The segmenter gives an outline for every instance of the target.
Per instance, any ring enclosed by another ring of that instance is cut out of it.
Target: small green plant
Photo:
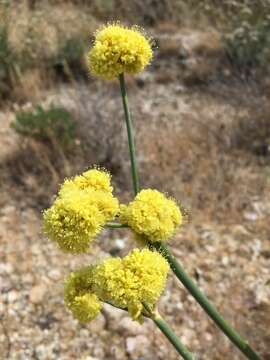
[[[51,106],[48,110],[44,110],[42,106],[38,106],[32,111],[21,111],[16,114],[16,119],[11,125],[17,132],[25,136],[31,137],[40,140],[44,141],[48,141],[54,144],[56,142],[63,147],[67,147],[73,142],[75,134],[75,123],[70,113],[63,108]]]
[[[62,63],[66,62],[70,65],[81,63],[82,60],[84,55],[85,49],[85,45],[81,39],[73,38],[71,38],[67,40],[66,41],[59,50],[59,52],[57,58],[57,62]]]
[[[10,50],[9,52],[8,42],[7,29],[5,26],[1,26],[0,29],[0,79],[2,80],[6,75],[8,64],[10,56]]]
[[[9,43],[9,35],[8,18],[8,14],[10,3],[11,2],[7,0],[1,1],[0,12],[0,97],[1,97],[7,94],[12,86],[12,81],[14,77],[15,73],[15,60],[14,55],[11,50]]]
[[[4,25],[0,25],[0,95],[3,95],[7,90],[10,85],[12,76],[13,64],[13,57],[9,47],[8,40],[8,30],[6,26]]]
[[[64,76],[64,78],[71,78],[71,80],[73,76],[80,76],[85,73],[86,73],[85,68],[84,56],[85,52],[85,42],[81,39],[75,38],[70,38],[65,41],[59,48],[56,56],[51,59],[51,64],[54,68],[58,74]]]
[[[237,122],[234,125],[233,131],[232,142],[237,149],[240,149],[258,156],[268,156],[270,149],[270,119],[269,114],[270,110],[268,104],[259,108],[251,109],[248,117],[239,118]]]
[[[238,6],[238,9],[233,17],[232,26],[230,30],[225,37],[225,41],[229,58],[234,65],[244,68],[256,66],[264,66],[268,64],[270,57],[270,8],[269,3],[261,0],[256,3],[256,7],[248,2]]]

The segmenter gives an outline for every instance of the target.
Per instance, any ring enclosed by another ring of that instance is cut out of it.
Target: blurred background
[[[64,308],[62,282],[70,271],[109,255],[124,255],[135,245],[127,230],[105,230],[87,255],[75,256],[64,254],[42,235],[42,210],[50,205],[61,181],[95,164],[103,166],[111,171],[116,193],[122,201],[128,201],[132,195],[127,142],[120,96],[117,82],[96,80],[89,75],[85,59],[96,29],[106,21],[120,20],[126,24],[143,26],[155,41],[155,56],[151,65],[139,76],[127,79],[129,97],[135,123],[138,159],[142,186],[156,188],[176,197],[188,213],[184,226],[171,243],[174,254],[224,315],[257,350],[265,360],[270,359],[270,263],[269,230],[270,196],[269,192],[270,162],[270,2],[266,0],[133,0],[50,0],[1,0],[0,5],[0,296],[0,351],[3,359],[72,360],[127,360],[178,359],[177,354],[151,322],[146,321],[142,326],[130,320],[127,315],[108,306],[96,320],[86,325],[80,325]],[[197,354],[198,359],[244,359],[223,336],[184,289],[170,276],[167,288],[159,303],[160,311],[186,345]]]

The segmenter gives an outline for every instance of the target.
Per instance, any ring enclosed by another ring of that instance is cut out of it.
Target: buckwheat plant
[[[169,241],[182,224],[182,213],[176,201],[155,189],[140,189],[136,158],[133,126],[127,98],[124,74],[126,73],[134,75],[142,71],[150,62],[153,56],[152,42],[139,27],[128,28],[118,23],[111,23],[96,31],[94,43],[88,54],[88,64],[91,73],[106,80],[119,79],[128,138],[134,194],[134,198],[129,204],[121,204],[113,194],[110,174],[104,169],[95,167],[73,178],[64,181],[54,202],[50,208],[44,211],[44,231],[51,240],[55,241],[62,250],[75,254],[87,252],[92,242],[104,227],[114,228],[126,228],[133,232],[139,248],[135,248],[123,258],[108,258],[99,263],[87,265],[70,274],[65,281],[64,290],[65,304],[75,318],[84,323],[94,320],[100,312],[104,303],[128,312],[131,318],[142,323],[145,317],[152,320],[184,359],[190,360],[195,359],[194,355],[187,349],[158,312],[157,303],[165,287],[169,267],[176,276],[216,324],[231,341],[248,359],[255,360],[260,359],[245,340],[228,324],[184,270],[168,248]]]

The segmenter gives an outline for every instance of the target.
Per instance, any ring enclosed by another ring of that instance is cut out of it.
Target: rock
[[[119,333],[124,335],[125,336],[135,336],[142,333],[143,331],[145,334],[145,327],[138,323],[139,322],[134,321],[129,317],[124,317],[119,324],[118,329],[118,331]]]
[[[203,31],[186,30],[181,33],[181,44],[183,48],[191,57],[200,56],[204,55],[209,57],[212,56],[217,56],[223,52],[223,48],[220,35],[217,31],[211,30]]]
[[[42,302],[44,298],[45,294],[47,290],[47,288],[43,285],[37,285],[33,287],[30,292],[29,297],[30,302],[34,304],[38,304]]]
[[[199,81],[204,81],[215,76],[224,57],[224,48],[222,43],[221,36],[218,32],[211,29],[204,31],[198,31],[186,29],[182,29],[181,31],[173,34],[166,34],[162,33],[157,35],[157,40],[159,47],[159,53],[158,55],[160,59],[165,59],[173,57],[177,58],[178,65],[181,69],[181,75],[186,82]]]
[[[56,281],[60,280],[62,276],[59,270],[57,269],[53,269],[49,271],[48,276],[51,279]]]
[[[224,267],[228,266],[230,260],[228,256],[223,256],[221,260],[223,266],[226,266]]]
[[[8,292],[8,294],[7,298],[9,303],[13,303],[17,301],[19,297],[19,293],[17,291],[11,290],[13,291]]]
[[[121,360],[126,359],[126,355],[125,348],[116,345],[112,345],[111,347],[110,345],[110,354],[112,359],[117,360]]]
[[[109,330],[112,330],[117,331],[118,329],[119,324],[121,323],[122,319],[125,314],[125,312],[119,309],[113,307],[108,304],[105,303],[103,307],[103,311],[102,312],[107,322],[107,326]]]
[[[125,239],[118,238],[120,239],[116,239],[115,242],[115,246],[120,250],[124,249],[125,247],[126,239],[124,238]]]
[[[96,357],[94,358],[100,359],[104,359],[105,357],[105,351],[102,347],[98,347],[98,346],[94,348],[93,355]]]
[[[145,336],[143,335],[138,335],[138,336],[126,338],[126,349],[127,353],[131,355],[136,358],[136,356],[138,356],[144,352],[144,349],[149,347],[150,340]]]
[[[258,218],[258,214],[254,212],[245,212],[244,214],[244,218],[249,221],[256,221]]]
[[[12,264],[10,263],[0,263],[0,273],[1,275],[6,273],[8,274],[12,273],[12,272],[14,269]]]
[[[211,335],[208,331],[206,334],[205,332],[205,338],[207,342],[211,342],[213,338],[212,333]]]
[[[102,314],[98,314],[100,315],[93,321],[89,323],[88,328],[91,334],[92,333],[98,333],[105,329],[106,322],[105,318]]]
[[[270,305],[270,289],[268,285],[267,287],[265,283],[261,283],[263,284],[255,284],[253,292],[254,290],[255,301],[257,305]]]

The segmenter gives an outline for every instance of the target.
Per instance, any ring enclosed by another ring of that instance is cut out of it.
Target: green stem
[[[156,243],[154,246],[168,261],[172,270],[177,277],[206,312],[221,330],[242,353],[250,360],[260,360],[260,358],[249,345],[247,341],[244,339],[230,326],[202,292],[196,285],[190,277],[186,274],[184,270],[171,253],[169,249],[163,243]],[[129,148],[130,153],[132,176],[135,196],[139,190],[138,172],[137,171],[135,150],[133,129],[131,117],[129,109],[125,85],[124,76],[122,73],[119,77],[122,98],[127,128]],[[149,247],[153,247],[153,245],[149,243]]]
[[[179,354],[186,360],[195,360],[195,359],[194,355],[190,352],[189,351],[176,335],[170,327],[160,315],[157,310],[152,309],[147,303],[143,303],[144,308],[148,315],[147,315],[157,326],[161,331],[167,338],[174,347]]]
[[[260,358],[249,345],[247,341],[240,336],[226,321],[217,310],[209,301],[208,299],[187,274],[182,267],[177,261],[175,257],[171,253],[167,246],[162,243],[154,243],[151,245],[157,249],[168,261],[172,270],[177,277],[196,300],[217,325],[227,336],[232,342],[248,359],[253,360],[260,360]]]
[[[190,352],[189,351],[176,335],[169,326],[162,318],[159,314],[152,319],[154,322],[162,332],[167,338],[181,356],[186,360],[195,360],[195,359],[194,355]]]
[[[181,356],[186,360],[195,360],[195,358],[182,343],[180,340],[169,326],[162,318],[157,312],[155,313],[149,308],[147,304],[143,304],[146,311],[142,313],[143,316],[152,319],[153,321],[167,338]],[[116,308],[127,312],[128,310],[127,308],[123,308],[115,305],[109,301],[106,301],[106,303]]]
[[[119,77],[120,87],[123,105],[124,111],[127,130],[129,147],[130,154],[131,168],[133,183],[133,185],[134,193],[136,196],[139,191],[139,181],[137,167],[136,159],[135,146],[133,131],[133,127],[131,115],[129,108],[127,95],[126,90],[124,75],[125,74],[120,74]]]
[[[126,224],[116,223],[109,223],[105,224],[106,227],[111,228],[126,228],[130,227]]]

